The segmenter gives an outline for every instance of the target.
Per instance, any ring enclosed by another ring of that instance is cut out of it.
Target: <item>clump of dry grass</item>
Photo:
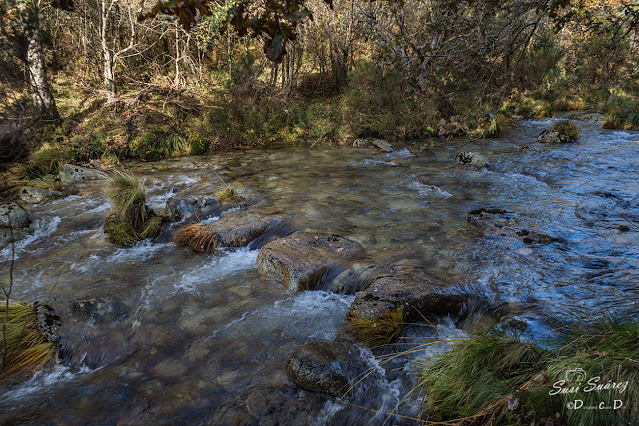
[[[45,334],[39,329],[37,312],[34,307],[25,303],[15,302],[9,302],[7,311],[4,301],[0,306],[0,318],[4,319],[5,313],[7,314],[6,331],[6,342],[0,334],[1,348],[5,345],[7,350],[0,374],[2,378],[21,376],[32,373],[55,361],[58,356],[58,349],[56,345],[48,340]]]
[[[218,245],[215,236],[216,234],[212,231],[208,230],[200,224],[193,224],[178,230],[175,234],[172,240],[174,243],[188,246],[198,251],[213,251],[217,249]]]
[[[394,309],[377,316],[372,319],[360,314],[350,315],[347,320],[346,330],[352,334],[359,341],[373,347],[388,344],[401,334],[405,321],[402,307],[399,306]]]

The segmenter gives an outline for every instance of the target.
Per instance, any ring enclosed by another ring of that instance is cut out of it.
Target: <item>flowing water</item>
[[[259,207],[291,218],[294,229],[334,233],[361,243],[372,258],[378,253],[403,253],[434,274],[478,293],[494,307],[528,323],[526,334],[533,339],[543,335],[562,321],[578,321],[605,313],[636,314],[639,297],[639,169],[636,164],[639,133],[601,130],[599,123],[576,122],[582,131],[578,143],[550,146],[535,142],[536,135],[554,120],[525,121],[502,138],[463,145],[459,142],[423,141],[433,148],[418,157],[401,145],[389,154],[348,148],[236,151],[127,166],[146,182],[148,204],[160,210],[170,196],[208,195],[224,187],[222,180],[257,202]],[[0,422],[71,424],[240,423],[247,420],[232,410],[246,402],[253,418],[294,424],[403,424],[412,422],[337,403],[294,388],[285,375],[285,360],[304,342],[334,339],[355,296],[315,290],[292,295],[282,284],[259,277],[255,265],[258,249],[244,248],[205,255],[160,239],[122,248],[108,243],[101,227],[109,208],[97,182],[83,186],[78,195],[31,207],[35,221],[34,235],[16,244],[15,300],[47,301],[62,314],[66,339],[65,364],[5,390],[0,401]],[[358,356],[371,374],[357,386],[349,402],[366,408],[415,416],[419,411],[420,397],[405,398],[414,384],[415,359],[445,349],[440,345],[385,362],[363,346]],[[465,222],[468,211],[483,207],[497,207],[510,211],[517,226],[559,237],[561,242],[528,245],[511,237],[483,235]],[[438,330],[419,325],[404,330],[409,342],[463,335],[463,324],[442,318]],[[491,161],[490,168],[477,170],[454,165],[453,158],[460,149],[483,152]],[[7,282],[9,250],[0,251],[0,279]],[[77,308],[90,300],[103,303],[96,313]]]

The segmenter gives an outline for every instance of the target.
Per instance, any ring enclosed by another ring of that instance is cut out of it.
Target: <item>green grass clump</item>
[[[220,191],[215,193],[215,197],[222,203],[227,202],[237,201],[238,202],[244,201],[244,198],[237,194],[234,190],[229,187],[229,188]]]
[[[157,216],[145,203],[145,193],[143,185],[132,175],[124,172],[116,172],[107,183],[105,192],[112,204],[112,211],[106,216],[104,230],[109,236],[112,241],[118,244],[131,244],[144,239],[154,237],[160,232],[163,221],[162,216]]]
[[[634,100],[628,99],[618,96],[611,96],[601,109],[606,115],[604,122],[603,127],[607,129],[639,130],[639,100]]]
[[[591,326],[569,330],[550,343],[549,350],[497,332],[477,333],[455,344],[448,353],[433,360],[423,360],[419,372],[419,386],[427,396],[429,420],[448,421],[472,420],[479,425],[491,420],[498,424],[528,424],[559,413],[564,424],[589,425],[639,424],[639,322],[606,319]],[[570,409],[568,404],[578,399],[582,401],[584,407],[604,405],[613,406],[615,400],[622,402],[623,409],[614,410]],[[594,385],[613,384],[626,384],[616,389],[585,390]],[[521,405],[517,411],[508,411],[507,404],[510,397],[519,399]],[[579,385],[579,390],[573,393],[561,393],[560,388],[568,388]],[[584,376],[579,377],[571,372],[582,371]]]
[[[0,333],[0,352],[5,343],[7,348],[6,357],[1,365],[0,378],[16,377],[31,374],[56,360],[58,356],[58,347],[53,343],[49,342],[46,336],[39,328],[36,309],[32,306],[25,303],[10,302],[7,311],[5,301],[0,302],[0,320],[4,321],[5,312],[7,313],[6,334],[6,343]]]
[[[571,121],[567,120],[562,120],[557,122],[551,126],[550,130],[559,134],[567,136],[571,140],[569,141],[574,141],[578,138],[579,134],[579,129]]]
[[[390,311],[386,312],[371,319],[363,315],[350,315],[347,320],[346,330],[352,334],[357,340],[372,347],[385,345],[391,342],[400,335],[405,322],[402,307],[400,306]]]

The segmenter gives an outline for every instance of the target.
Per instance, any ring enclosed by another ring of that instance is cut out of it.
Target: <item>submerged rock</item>
[[[347,393],[350,387],[349,381],[344,369],[345,364],[342,358],[342,353],[337,345],[331,342],[310,342],[297,349],[288,360],[286,366],[286,372],[289,378],[303,387],[312,390],[327,392],[333,395],[340,397]]]
[[[358,243],[336,235],[328,234],[300,233],[300,232],[268,243],[261,250],[257,259],[258,272],[262,275],[278,279],[292,291],[313,290],[328,282],[342,271],[349,268],[359,256],[363,255],[364,251],[363,247]]]
[[[0,204],[0,250],[11,243],[13,233],[13,241],[18,241],[25,238],[32,233],[30,226],[32,221],[30,213],[20,205],[14,202]]]
[[[106,173],[99,170],[86,168],[84,167],[73,165],[65,164],[60,167],[59,175],[60,181],[64,184],[70,184],[84,181],[105,179],[109,177]]]
[[[96,322],[114,322],[126,316],[129,310],[127,306],[118,298],[106,295],[100,298],[74,299],[71,303],[71,309],[86,318]]]
[[[470,166],[475,167],[486,167],[490,165],[489,161],[486,157],[481,154],[477,152],[472,152],[462,151],[457,154],[454,161],[458,164]]]
[[[257,425],[300,425],[309,424],[325,404],[325,397],[300,389],[294,389],[288,386],[254,386],[235,400],[221,406],[206,420],[205,424],[220,425],[236,425],[240,426]]]
[[[165,211],[168,217],[173,221],[185,218],[196,217],[203,219],[219,214],[220,210],[222,209],[221,204],[215,197],[200,197],[188,199],[181,199],[176,197],[172,197],[167,200]]]
[[[541,243],[549,243],[562,241],[562,239],[532,230],[523,229],[512,226],[512,219],[510,214],[506,210],[495,208],[482,208],[468,212],[467,219],[467,223],[481,230],[485,235],[506,236],[518,239],[526,244]]]
[[[537,141],[545,143],[554,144],[568,143],[574,141],[567,135],[563,134],[547,129],[541,132],[538,137]]]

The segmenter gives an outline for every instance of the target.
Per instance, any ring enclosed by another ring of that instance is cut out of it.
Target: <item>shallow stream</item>
[[[256,200],[261,207],[293,218],[294,229],[329,232],[360,242],[372,257],[377,253],[410,253],[411,259],[434,274],[480,294],[492,307],[503,307],[510,317],[526,321],[528,338],[543,336],[563,321],[581,321],[606,313],[622,315],[639,311],[639,201],[638,132],[602,130],[597,122],[575,122],[582,132],[578,143],[546,146],[534,140],[553,120],[524,121],[500,139],[472,142],[421,141],[430,148],[418,157],[399,144],[391,154],[350,148],[234,151],[148,163],[133,163],[126,166],[146,182],[148,205],[161,210],[169,197],[209,195],[229,185]],[[258,251],[247,248],[204,254],[168,242],[147,240],[125,249],[108,243],[101,227],[110,208],[97,182],[80,187],[80,194],[30,207],[35,220],[35,235],[16,244],[15,300],[46,301],[61,311],[67,340],[66,364],[5,390],[0,402],[0,423],[103,424],[202,424],[230,422],[233,404],[251,394],[253,417],[298,424],[411,424],[411,420],[393,417],[323,399],[296,389],[285,374],[285,361],[298,346],[314,340],[332,340],[340,330],[354,296],[315,290],[292,295],[282,284],[258,277],[256,262]],[[371,372],[348,402],[369,409],[415,416],[419,411],[420,398],[404,398],[414,385],[415,359],[443,350],[440,345],[384,363],[363,346],[360,355]],[[552,235],[563,241],[549,244],[528,244],[511,237],[484,235],[466,223],[467,212],[484,207],[498,207],[512,213],[518,226]],[[402,350],[431,338],[445,339],[463,335],[465,325],[442,317],[438,331],[426,326],[407,327]],[[492,163],[486,170],[454,165],[455,154],[460,150],[481,151]],[[86,300],[104,300],[104,310],[88,316],[70,308]],[[0,279],[7,282],[9,250],[0,251]],[[291,401],[303,401],[310,413],[302,420]],[[273,410],[275,395],[282,400],[280,413]]]

